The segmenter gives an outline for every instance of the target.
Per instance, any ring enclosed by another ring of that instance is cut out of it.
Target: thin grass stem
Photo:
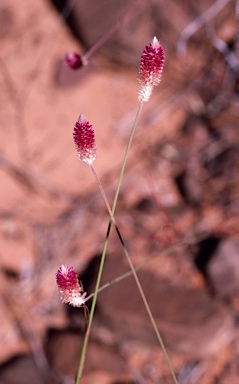
[[[91,169],[96,179],[110,215],[110,220],[108,226],[103,249],[94,293],[89,319],[88,327],[84,339],[80,361],[75,383],[79,384],[83,371],[89,337],[94,314],[97,298],[100,287],[100,283],[102,275],[106,254],[108,243],[108,241],[112,223],[115,225],[116,230],[129,264],[144,304],[157,337],[158,340],[166,360],[171,374],[173,379],[174,384],[178,384],[173,368],[162,339],[151,311],[139,280],[132,262],[130,257],[125,246],[123,239],[114,219],[114,214],[116,207],[119,193],[125,169],[130,149],[139,118],[144,103],[141,101],[139,105],[128,143],[123,161],[115,195],[112,208],[111,210],[107,197],[105,193],[102,185],[96,173],[92,163],[89,163]]]
[[[108,241],[112,223],[111,218],[110,218],[104,243],[101,258],[99,269],[96,282],[95,289],[90,312],[89,316],[89,320],[87,330],[84,338],[80,360],[76,377],[75,384],[79,384],[83,371],[86,354],[87,347],[88,345],[91,328],[92,323],[99,289],[106,255],[108,245]],[[113,203],[112,209],[112,213],[114,214],[116,207],[120,188],[128,156],[131,145],[133,138],[138,122],[139,116],[143,106],[143,102],[140,102],[138,110],[135,119],[127,146],[122,166],[116,191]]]
[[[142,287],[131,259],[125,245],[121,234],[119,229],[117,225],[111,209],[106,195],[103,187],[98,176],[92,163],[89,163],[90,167],[95,177],[101,193],[104,200],[107,208],[110,215],[111,221],[114,225],[122,246],[130,267],[137,286],[145,307],[158,340],[166,360],[171,374],[173,379],[174,383],[177,384],[177,380],[172,367],[171,362],[160,334],[152,313],[149,306]]]
[[[125,9],[122,16],[119,19],[100,39],[83,55],[83,60],[84,58],[85,62],[88,62],[89,58],[100,48],[108,41],[117,30],[121,27],[124,22],[126,17],[127,17],[130,10],[131,10],[132,6],[134,6],[136,1],[134,0],[132,0],[129,4]]]
[[[140,102],[135,119],[131,132],[130,136],[125,153],[123,161],[118,182],[114,199],[112,207],[112,211],[113,215],[114,215],[117,203],[119,193],[123,177],[127,161],[129,152],[133,139],[138,122],[140,114],[142,110],[143,106],[143,102]],[[109,224],[110,226],[111,224],[111,219]]]
[[[108,229],[104,243],[101,259],[95,287],[95,290],[90,311],[88,325],[85,335],[82,348],[79,365],[75,381],[75,384],[79,384],[82,376],[85,360],[87,347],[88,345],[91,328],[92,323],[96,305],[99,288],[103,270],[107,247],[109,235],[109,231]]]
[[[152,262],[159,257],[170,253],[182,248],[183,248],[187,245],[185,244],[180,242],[168,247],[160,252],[160,253],[148,259],[139,265],[135,267],[134,268],[136,272],[140,271],[141,270],[146,266]],[[132,270],[129,270],[129,271],[109,281],[103,285],[99,288],[98,293],[99,293],[110,287],[110,286],[121,281],[133,275]],[[95,293],[94,292],[89,295],[86,298],[85,302],[86,302],[93,298],[93,297]]]

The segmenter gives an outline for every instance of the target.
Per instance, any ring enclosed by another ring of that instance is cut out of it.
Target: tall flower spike
[[[150,44],[146,46],[141,56],[140,68],[138,77],[140,85],[140,89],[139,91],[138,98],[140,102],[147,102],[151,95],[154,86],[156,86],[160,83],[165,59],[164,51],[161,45],[156,37],[154,37]]]
[[[73,267],[65,266],[67,265],[62,265],[58,270],[56,274],[56,280],[61,297],[62,302],[64,303],[68,303],[73,306],[75,307],[79,307],[84,306],[85,302],[86,293],[87,292],[83,293],[83,287],[79,283],[77,274]]]
[[[83,114],[81,114],[79,118],[74,127],[73,135],[74,141],[78,155],[80,160],[89,164],[90,164],[95,160],[96,156],[96,150],[95,137],[94,130]]]

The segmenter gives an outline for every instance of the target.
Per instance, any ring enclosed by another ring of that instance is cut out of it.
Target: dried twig
[[[239,73],[239,59],[229,48],[227,44],[223,40],[216,36],[214,29],[212,25],[208,25],[207,31],[211,42],[215,49],[219,51],[219,52],[223,54],[226,61],[232,70],[238,75]]]
[[[37,194],[42,191],[47,193],[51,197],[65,200],[70,203],[73,203],[73,198],[66,193],[59,190],[54,187],[49,185],[49,183],[45,181],[37,174],[32,171],[21,168],[16,165],[10,160],[4,156],[0,154],[0,167],[6,171],[10,176],[14,178],[15,181],[19,183],[30,192]]]
[[[191,23],[183,30],[178,41],[177,46],[177,52],[181,54],[186,52],[187,47],[187,43],[191,36],[197,32],[202,26],[206,24],[216,16],[221,10],[230,0],[217,0],[210,8]]]
[[[19,150],[20,155],[23,162],[27,162],[29,159],[29,149],[27,139],[27,133],[25,124],[24,119],[24,110],[19,93],[15,86],[14,82],[4,61],[0,57],[0,69],[4,83],[10,98],[13,104],[14,110],[14,116],[17,139]]]

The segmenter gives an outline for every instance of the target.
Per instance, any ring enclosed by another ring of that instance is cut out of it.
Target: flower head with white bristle
[[[96,150],[95,137],[94,130],[83,114],[81,114],[78,120],[75,124],[73,132],[73,137],[78,156],[80,160],[89,164],[90,164],[95,160],[96,156]]]
[[[56,274],[56,280],[57,284],[61,297],[62,303],[68,303],[75,307],[80,307],[84,306],[86,299],[86,293],[87,292],[83,293],[83,286],[79,282],[77,274],[74,268],[64,265],[62,265],[58,270]]]
[[[161,80],[162,73],[165,60],[164,50],[156,37],[154,37],[150,44],[146,46],[141,56],[140,68],[138,77],[140,85],[140,88],[138,96],[140,102],[144,102],[148,101],[151,95],[153,88],[159,84]]]

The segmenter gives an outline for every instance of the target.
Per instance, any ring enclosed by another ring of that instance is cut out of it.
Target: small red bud
[[[83,62],[81,57],[78,53],[71,51],[66,54],[64,61],[65,66],[66,66],[72,69],[78,69],[83,66]]]

